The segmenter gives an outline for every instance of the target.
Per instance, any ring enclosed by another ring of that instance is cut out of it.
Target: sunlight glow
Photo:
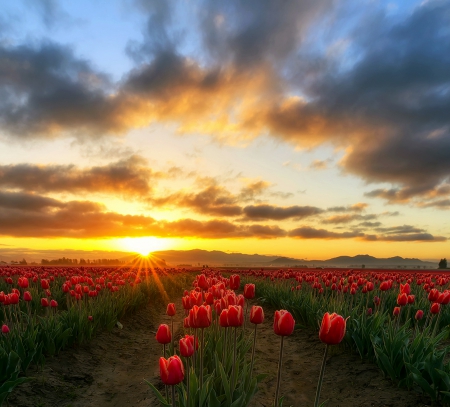
[[[141,237],[137,238],[128,238],[118,239],[118,246],[123,248],[124,250],[138,253],[145,256],[154,251],[167,249],[169,245],[164,239],[160,239],[156,237]]]

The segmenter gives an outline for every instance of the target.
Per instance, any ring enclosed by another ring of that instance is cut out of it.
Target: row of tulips
[[[14,388],[27,380],[27,371],[30,365],[42,366],[46,356],[56,355],[64,347],[77,345],[89,340],[100,329],[112,329],[123,315],[136,309],[151,297],[156,304],[166,301],[168,294],[177,293],[184,280],[192,277],[184,273],[175,271],[153,270],[127,268],[123,269],[98,267],[94,268],[54,267],[2,267],[0,271],[0,313],[1,325],[0,346],[0,406]],[[159,291],[163,282],[170,292]],[[177,284],[172,281],[173,273],[178,273]]]
[[[185,291],[182,302],[185,314],[184,321],[185,333],[175,345],[173,328],[165,324],[160,325],[156,334],[156,340],[163,345],[163,356],[159,359],[160,379],[165,386],[165,398],[155,386],[147,382],[163,406],[204,407],[246,407],[257,390],[257,385],[265,375],[253,375],[258,325],[264,322],[264,312],[261,306],[253,305],[247,316],[247,302],[255,297],[255,284],[244,285],[244,295],[235,294],[241,284],[239,275],[235,274],[226,279],[218,272],[205,271],[195,278],[193,291]],[[314,407],[319,405],[321,386],[323,379],[328,346],[338,344],[344,339],[346,328],[346,320],[336,313],[324,314],[318,337],[326,345],[324,360],[320,373]],[[274,396],[274,407],[282,406],[284,399],[279,397],[282,371],[282,362],[284,338],[291,335],[296,327],[293,315],[287,310],[277,310],[274,315],[273,331],[281,338],[276,389]],[[172,317],[176,314],[174,302],[167,305],[167,315]],[[253,333],[246,333],[245,320],[254,326]],[[246,355],[251,350],[251,358]],[[167,387],[171,388],[171,398]],[[169,346],[169,358],[166,350]]]
[[[419,388],[434,401],[438,401],[446,405],[450,403],[450,365],[448,358],[450,351],[444,344],[449,337],[450,309],[450,293],[449,288],[450,276],[446,274],[356,270],[306,270],[250,271],[242,273],[246,283],[256,283],[258,299],[275,307],[282,307],[288,310],[305,325],[318,327],[324,312],[331,308],[341,315],[349,316],[347,333],[344,339],[345,345],[358,351],[361,357],[375,361],[384,373],[399,385],[410,389]]]

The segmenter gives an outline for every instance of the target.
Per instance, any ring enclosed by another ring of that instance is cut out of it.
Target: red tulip
[[[403,294],[399,294],[397,298],[397,304],[400,306],[405,306],[408,302],[408,295],[405,293],[401,293]]]
[[[190,297],[188,296],[183,296],[182,299],[183,308],[186,310],[189,310],[191,308],[190,303]]]
[[[171,334],[169,326],[165,324],[161,324],[158,328],[156,335],[156,339],[159,343],[163,344],[167,344],[171,342]]]
[[[372,308],[368,308],[367,311],[367,315],[370,316],[371,316],[373,311]]]
[[[255,285],[253,284],[246,284],[244,287],[244,297],[247,299],[253,299],[255,296]]]
[[[335,345],[340,343],[343,339],[345,335],[346,329],[346,320],[341,316],[335,313],[331,314],[327,313],[324,314],[319,332],[319,339],[324,343],[330,345]]]
[[[45,279],[42,279],[41,281],[41,285],[42,289],[47,290],[45,289],[49,289],[49,281]]]
[[[437,299],[436,303],[437,302],[443,305],[447,305],[450,301],[450,294],[448,291],[444,291],[446,292],[441,293]]]
[[[88,320],[92,322],[93,320],[93,316],[89,315],[91,316],[88,316]]]
[[[198,285],[201,289],[206,290],[209,288],[209,284],[208,283],[205,275],[204,274],[200,274],[197,281]]]
[[[440,304],[436,302],[434,303],[433,303],[430,310],[431,314],[438,314],[440,310]]]
[[[408,304],[414,304],[415,300],[415,296],[413,295],[408,295]]]
[[[291,313],[285,310],[275,311],[274,322],[274,326],[273,326],[275,334],[281,336],[288,336],[292,334],[295,326],[295,321]]]
[[[9,294],[9,300],[10,304],[15,305],[19,303],[19,297],[17,293],[13,292],[14,293]]]
[[[223,309],[221,313],[219,318],[219,322],[220,326],[225,328],[229,327],[228,320],[228,309]]]
[[[24,294],[24,298],[23,296],[24,301],[28,301],[26,302],[32,301],[32,296],[30,292],[28,291],[27,290]]]
[[[47,307],[49,306],[49,302],[47,298],[41,298],[41,306],[43,307]]]
[[[52,299],[50,302],[50,306],[53,308],[59,307],[58,306],[58,305],[57,301],[56,301]]]
[[[406,295],[410,295],[411,291],[410,286],[407,282],[405,285],[400,284],[400,293],[405,293]]]
[[[386,291],[390,289],[390,285],[389,281],[383,281],[380,285],[380,290],[382,291]]]
[[[231,275],[230,278],[230,288],[233,290],[235,290],[239,289],[240,283],[240,276],[238,275]]]
[[[190,325],[190,321],[189,317],[185,317],[187,318],[184,318],[183,323],[183,327],[186,329],[191,327]]]
[[[174,303],[170,303],[167,305],[167,309],[166,311],[167,315],[172,317],[175,316],[176,312],[175,304]]]
[[[252,306],[250,314],[250,322],[254,324],[259,324],[263,323],[264,319],[264,312],[262,307],[260,306]]]
[[[29,282],[27,278],[25,277],[21,277],[18,279],[18,283],[19,287],[23,288],[24,289],[29,287]]]
[[[159,361],[160,371],[160,376],[163,383],[167,385],[175,385],[183,381],[184,377],[184,367],[182,362],[179,356],[175,355],[166,359],[162,356]]]
[[[227,313],[228,325],[231,327],[238,327],[243,325],[244,319],[243,310],[241,306],[237,305],[230,305],[228,308],[228,315]]]
[[[440,294],[438,290],[436,289],[431,289],[429,293],[428,298],[430,302],[436,302],[438,299]]]
[[[208,305],[203,305],[199,307],[195,306],[194,305],[193,311],[194,309],[195,327],[200,328],[206,328],[210,326],[212,321],[212,311],[210,306]]]
[[[393,314],[393,316],[397,317],[400,313],[401,308],[399,307],[394,307]]]
[[[424,312],[422,310],[418,310],[416,313],[415,318],[417,320],[421,320],[423,318]]]
[[[185,335],[185,337],[180,339],[179,344],[180,354],[184,357],[189,357],[193,355],[194,351],[194,336],[190,335]]]
[[[4,334],[8,334],[10,331],[9,327],[5,324],[3,324],[2,327],[2,333]]]

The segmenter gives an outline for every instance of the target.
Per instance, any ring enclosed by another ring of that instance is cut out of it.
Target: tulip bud
[[[335,313],[331,314],[327,313],[324,314],[319,332],[319,339],[324,343],[330,345],[335,345],[340,343],[343,339],[345,335],[346,329],[346,320],[341,316]]]
[[[89,315],[91,316],[88,316],[88,320],[92,322],[93,320],[93,316]]]
[[[228,309],[223,309],[221,313],[219,318],[219,322],[220,326],[225,328],[229,327],[228,320]]]
[[[41,298],[41,306],[43,307],[47,307],[49,306],[49,302],[47,298]]]
[[[47,290],[45,289],[49,289],[49,281],[45,279],[42,279],[41,281],[41,285],[42,289]]]
[[[394,307],[393,314],[393,316],[397,317],[400,313],[401,308],[399,307]]]
[[[438,314],[440,310],[440,304],[436,302],[434,303],[433,303],[430,310],[431,314]]]
[[[264,319],[264,312],[262,307],[260,306],[252,306],[250,314],[250,322],[254,324],[259,324],[263,323]]]
[[[288,336],[292,334],[295,326],[295,321],[291,314],[285,310],[275,311],[274,322],[274,326],[273,326],[275,334],[281,336]]]
[[[5,324],[3,324],[2,327],[2,333],[4,334],[8,334],[10,331],[9,327]]]
[[[57,301],[56,301],[52,299],[50,302],[50,306],[53,308],[59,307],[58,306],[58,305]]]
[[[227,313],[228,325],[231,327],[241,327],[244,321],[243,310],[241,306],[237,305],[230,305],[228,308],[228,315]]]
[[[423,318],[424,312],[422,310],[418,310],[415,315],[415,319],[417,320],[421,320]]]
[[[194,336],[189,335],[185,335],[185,337],[180,339],[179,344],[180,354],[184,357],[189,357],[193,355],[194,351]]]
[[[367,316],[371,316],[373,311],[372,308],[368,308],[367,311]]]
[[[253,299],[255,296],[255,285],[253,284],[246,284],[244,287],[244,297],[247,299]]]
[[[414,304],[415,300],[415,296],[413,295],[408,295],[408,304]]]
[[[175,304],[174,303],[170,303],[167,305],[167,309],[166,311],[167,315],[172,317],[175,316],[176,312]]]
[[[161,324],[159,326],[155,337],[158,342],[162,344],[167,344],[171,342],[171,334],[169,326],[166,324]]]
[[[183,381],[184,377],[184,367],[182,362],[179,356],[175,355],[166,359],[162,356],[159,361],[160,371],[160,376],[163,383],[167,385],[175,385]]]
[[[399,294],[397,298],[397,304],[400,306],[405,306],[408,302],[408,298],[407,294],[403,293],[401,294]]]
[[[28,291],[27,290],[24,294],[24,301],[28,302],[32,301],[32,296],[30,292]]]

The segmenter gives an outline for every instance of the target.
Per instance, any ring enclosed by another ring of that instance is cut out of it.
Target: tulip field
[[[157,310],[155,319],[142,327],[146,335],[141,350],[135,349],[147,372],[134,384],[145,394],[137,405],[237,407],[254,406],[308,406],[363,405],[367,404],[338,404],[339,394],[331,388],[338,385],[331,361],[348,360],[340,369],[342,376],[359,363],[377,379],[377,386],[388,388],[398,388],[402,397],[418,401],[387,405],[450,405],[450,326],[450,276],[444,273],[373,270],[330,269],[232,270],[207,269],[197,270],[85,267],[1,267],[0,294],[2,325],[0,344],[0,403],[37,380],[32,374],[60,357],[60,353],[95,341],[95,337],[105,331],[117,330],[119,336],[118,321],[140,311],[144,306]],[[301,376],[295,365],[301,363],[310,373],[307,381],[295,382],[295,374]],[[55,403],[47,405],[101,405],[85,401],[72,404]],[[354,390],[364,392],[364,386]],[[327,380],[327,372],[333,379]]]

